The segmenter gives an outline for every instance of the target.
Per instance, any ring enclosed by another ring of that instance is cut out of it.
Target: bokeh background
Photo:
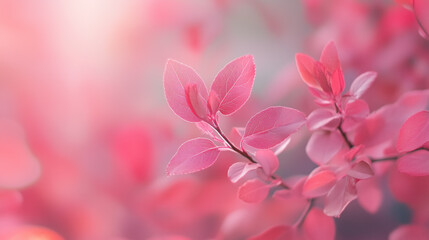
[[[419,33],[414,14],[393,0],[305,0],[299,1],[263,0],[0,0],[0,236],[18,234],[23,239],[33,239],[28,236],[43,236],[47,239],[107,240],[163,239],[245,239],[279,223],[292,223],[301,212],[297,203],[268,200],[259,205],[245,204],[236,197],[237,187],[227,180],[227,167],[238,158],[231,153],[222,153],[221,158],[212,168],[193,175],[166,177],[165,166],[182,142],[202,134],[194,125],[183,121],[170,110],[164,96],[162,80],[166,59],[172,58],[194,67],[209,87],[215,75],[227,63],[240,55],[253,54],[256,62],[256,79],[251,99],[241,110],[230,117],[219,120],[227,133],[234,127],[243,127],[251,116],[266,107],[276,105],[295,107],[308,114],[316,106],[296,70],[294,59],[295,53],[302,52],[318,58],[324,45],[332,39],[336,42],[343,65],[347,85],[363,71],[376,70],[379,76],[374,86],[365,97],[373,110],[396,99],[405,91],[428,88],[429,44]],[[389,176],[381,180],[384,197],[383,205],[377,214],[368,214],[354,202],[337,221],[337,239],[384,239],[397,226],[411,220],[411,213],[408,207],[394,200],[388,188]],[[315,165],[307,158],[304,148],[310,134],[304,129],[295,136],[285,153],[281,155],[280,175],[285,177],[298,174],[308,174]]]

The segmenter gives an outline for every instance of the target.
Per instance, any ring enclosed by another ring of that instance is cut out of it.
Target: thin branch
[[[314,205],[315,198],[311,198],[310,200],[309,198],[309,203],[307,208],[306,209],[295,224],[298,229],[302,224],[303,224],[305,219],[310,211]]]

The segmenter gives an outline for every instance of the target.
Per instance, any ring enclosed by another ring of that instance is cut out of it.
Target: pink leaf
[[[377,72],[373,72],[369,71],[371,72],[366,72],[358,76],[353,82],[350,88],[349,93],[356,98],[359,98],[369,89],[376,78],[377,76]]]
[[[429,232],[425,227],[417,225],[402,225],[395,229],[389,236],[389,240],[425,240],[429,239]]]
[[[0,124],[0,188],[5,189],[16,189],[25,187],[35,182],[39,177],[41,173],[41,167],[38,161],[31,152],[26,141],[23,130],[19,125],[12,121],[1,119]]]
[[[305,122],[305,115],[301,112],[292,108],[282,107],[270,107],[258,113],[249,120],[246,126],[243,141],[246,144],[255,148],[264,149],[270,148],[280,143],[301,127]]]
[[[358,126],[355,131],[356,135],[353,142],[356,145],[362,144],[366,146],[373,146],[381,144],[386,144],[386,142],[396,143],[397,138],[399,134],[399,130],[405,121],[416,112],[424,110],[428,104],[429,100],[429,90],[424,90],[422,91],[414,91],[406,93],[398,100],[394,104],[386,105],[371,114],[365,119],[363,123]]]
[[[218,108],[221,113],[225,115],[230,115],[242,107],[250,96],[253,85],[255,74],[255,66],[253,56],[247,55],[238,58],[227,64],[217,75],[210,90],[216,93],[219,100],[219,106]]]
[[[313,208],[308,214],[305,219],[303,223],[303,230],[308,239],[309,240],[335,240],[335,223],[332,217],[329,217],[323,213],[319,208]]]
[[[203,98],[199,93],[197,85],[192,83],[185,86],[185,94],[188,105],[192,111],[199,119],[203,120],[208,121],[208,114],[209,116],[206,99]]]
[[[199,129],[204,133],[208,135],[214,139],[215,140],[223,143],[224,141],[218,137],[217,133],[216,132],[207,122],[201,121],[194,124],[197,126],[198,130]]]
[[[287,239],[290,240],[298,240],[297,232],[295,228],[289,226],[281,225],[279,226],[275,226],[256,236],[249,238],[249,240],[283,240]]]
[[[341,116],[337,114],[333,111],[329,109],[324,108],[320,108],[315,110],[308,116],[307,122],[307,126],[310,131],[314,131],[322,128],[325,129],[332,130],[338,127],[339,124],[341,119]]]
[[[301,77],[303,80],[309,87],[317,89],[322,90],[322,89],[316,77],[315,73],[314,73],[316,68],[317,62],[311,57],[307,55],[303,54],[296,54],[296,61],[297,67]]]
[[[215,91],[210,91],[210,92],[207,103],[208,108],[210,112],[213,116],[216,114],[219,108],[220,100],[218,96]]]
[[[382,194],[379,186],[378,185],[377,178],[372,178],[368,179],[362,180],[356,183],[357,192],[358,196],[358,201],[361,206],[367,211],[370,213],[375,213],[380,208],[382,201]]]
[[[415,176],[424,176],[429,175],[429,151],[423,150],[418,150],[420,151],[413,152],[405,155],[399,158],[397,162],[397,167],[399,171],[400,172]]]
[[[253,179],[246,182],[242,185],[240,187],[238,191],[238,195],[240,199],[246,202],[251,203],[258,203],[263,201],[267,196],[271,187],[271,186],[266,184],[258,179]]]
[[[402,127],[401,127],[396,147],[399,152],[406,152],[411,151],[418,148],[422,146],[429,141],[429,111],[422,111],[415,114],[406,120]]]
[[[336,70],[340,68],[340,63],[337,50],[334,42],[332,41],[325,46],[323,50],[320,58],[320,62],[326,67],[328,71],[332,73]]]
[[[341,135],[338,131],[321,131],[313,133],[306,147],[306,151],[308,155],[312,161],[319,165],[324,164],[328,162],[342,149],[344,141]]]
[[[258,164],[248,163],[241,162],[237,162],[230,166],[228,170],[228,176],[231,182],[234,183],[238,182],[238,181],[244,177],[251,171],[255,170],[260,167]]]
[[[329,216],[339,217],[347,205],[353,200],[357,198],[356,186],[354,181],[350,176],[346,176],[339,180],[336,184],[330,191],[326,197],[325,204],[324,213]]]
[[[258,163],[261,164],[262,167],[266,175],[270,176],[277,170],[279,166],[279,162],[277,156],[270,150],[262,149],[264,150],[258,150],[256,153],[255,158]]]
[[[332,92],[335,96],[339,95],[344,89],[345,82],[344,81],[339,59],[337,51],[335,44],[332,41],[327,44],[322,52],[321,56],[320,61],[324,66],[329,74],[331,75],[330,83],[330,87],[332,91]]]
[[[172,175],[185,174],[199,171],[207,168],[214,164],[220,152],[218,148],[211,140],[204,138],[198,138],[189,140],[181,145],[178,150],[169,163],[167,167],[167,174]]]
[[[303,187],[303,191],[302,194],[307,197],[310,198],[318,197],[324,195],[329,192],[329,191],[335,184],[337,179],[335,174],[331,171],[327,169],[325,170],[317,168],[309,175],[309,176],[305,182]]]
[[[347,174],[352,177],[359,179],[366,179],[371,177],[374,176],[374,172],[372,168],[367,162],[363,161],[358,161],[360,162],[354,163],[352,167],[348,172]]]
[[[204,83],[195,71],[190,67],[182,63],[178,62],[174,60],[168,60],[165,68],[164,75],[164,88],[167,101],[171,109],[180,117],[187,121],[192,122],[198,122],[202,120],[197,116],[188,104],[187,95],[185,92],[187,87],[195,84],[197,92],[203,99],[207,99],[207,90]],[[200,101],[197,97],[199,95],[194,95],[193,98],[197,98],[193,101]]]

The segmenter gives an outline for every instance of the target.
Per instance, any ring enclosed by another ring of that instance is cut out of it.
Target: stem
[[[342,117],[339,125],[337,128],[343,137],[346,143],[350,149],[354,147],[354,145],[348,138],[346,134],[343,130],[342,127],[343,120]],[[337,113],[341,113],[341,111],[336,102],[334,104],[335,109]]]
[[[308,214],[314,205],[315,198],[311,198],[313,199],[309,199],[309,203],[307,208],[306,209],[295,224],[298,229],[303,223]]]
[[[429,149],[424,147],[421,147],[416,149],[399,155],[395,156],[388,157],[382,158],[377,159],[371,158],[370,159],[372,163],[378,162],[389,161],[394,161],[401,157],[411,153],[416,152],[422,150],[424,150],[429,151]]]
[[[241,150],[234,145],[223,133],[220,128],[216,121],[215,123],[214,121],[214,126],[212,126],[213,128],[231,149],[237,153],[241,155],[247,159],[252,163],[257,163],[245,150]],[[281,186],[286,189],[290,189],[290,187],[285,184],[279,176],[275,175],[271,175],[270,178],[274,180],[279,180],[280,182],[280,186]]]

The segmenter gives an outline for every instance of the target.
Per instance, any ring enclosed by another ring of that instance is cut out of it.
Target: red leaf
[[[310,198],[318,197],[324,195],[329,192],[329,191],[335,184],[337,179],[335,174],[331,171],[327,169],[325,170],[320,170],[320,168],[316,168],[309,176],[305,182],[303,187],[303,191],[302,194],[307,197]]]
[[[397,162],[397,167],[399,171],[400,172],[415,176],[424,176],[429,175],[429,151],[423,150],[418,150],[420,151],[413,152],[405,155],[399,158]]]
[[[321,210],[317,208],[313,208],[308,214],[305,219],[303,223],[303,230],[308,239],[309,240],[335,240],[335,223],[333,219],[324,214]]]
[[[249,120],[246,126],[244,135],[242,141],[249,146],[261,149],[268,149],[280,143],[301,127],[305,122],[305,115],[301,112],[292,108],[282,107],[270,107],[258,113]]]
[[[325,46],[323,50],[320,58],[320,62],[324,65],[329,72],[332,73],[338,69],[340,69],[341,68],[339,59],[337,49],[334,42],[332,41]]]
[[[350,176],[346,176],[339,180],[336,184],[330,191],[327,196],[325,200],[325,204],[324,213],[329,216],[339,217],[347,205],[353,200],[357,198],[356,186],[354,181]]]
[[[399,152],[406,152],[411,151],[418,148],[422,146],[429,141],[429,111],[422,111],[415,114],[406,120],[402,127],[401,127],[396,147]]]
[[[247,55],[238,58],[227,64],[217,75],[211,87],[211,91],[215,92],[219,100],[219,111],[225,115],[230,115],[242,107],[250,96],[253,85],[255,74],[255,66],[253,56]]]
[[[238,195],[240,199],[246,202],[251,203],[258,203],[263,201],[267,196],[271,187],[272,186],[268,185],[261,181],[257,179],[253,179],[246,182],[242,185],[240,187],[238,191]]]
[[[322,89],[316,77],[315,71],[317,63],[313,58],[304,54],[296,54],[296,61],[297,67],[301,77],[303,80],[309,87],[317,89],[322,90]]]
[[[192,122],[198,122],[202,119],[196,115],[189,104],[187,99],[186,88],[194,88],[191,86],[195,85],[195,89],[198,93],[198,95],[193,95],[192,99],[199,104],[200,101],[199,96],[206,101],[208,95],[207,90],[204,83],[194,69],[182,63],[178,62],[174,60],[168,60],[165,68],[164,75],[164,88],[167,101],[171,109],[180,117],[187,121]]]
[[[206,99],[203,98],[199,92],[198,89],[197,85],[192,83],[185,86],[185,94],[188,105],[192,111],[196,116],[202,120],[208,121],[208,114],[209,116]]]
[[[328,162],[342,149],[344,141],[341,135],[338,131],[321,131],[313,133],[306,147],[306,151],[311,160],[317,164],[320,165],[324,164]]]
[[[258,163],[261,164],[262,167],[265,173],[269,176],[270,176],[277,170],[279,166],[279,162],[277,156],[272,152],[274,151],[263,149],[265,150],[258,150],[256,153],[255,158]]]
[[[376,78],[378,73],[374,72],[365,72],[357,77],[353,82],[350,88],[349,93],[356,98],[359,98],[369,89]]]
[[[199,171],[207,168],[214,164],[220,152],[218,148],[211,140],[204,138],[197,138],[188,141],[182,144],[167,166],[167,174],[172,175],[185,174]]]

